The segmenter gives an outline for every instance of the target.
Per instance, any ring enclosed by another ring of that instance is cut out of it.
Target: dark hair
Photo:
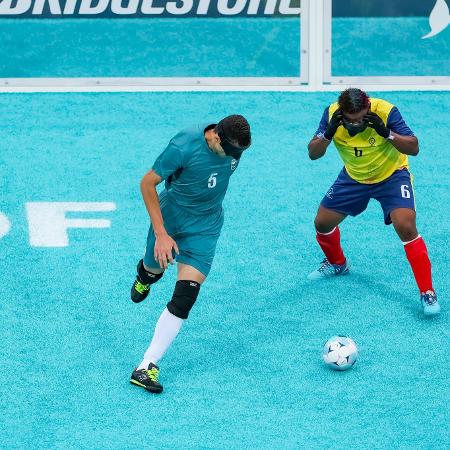
[[[369,97],[365,92],[360,89],[356,88],[349,88],[340,93],[338,101],[340,107],[344,112],[352,114],[361,112],[361,111],[369,106]]]
[[[222,127],[225,135],[229,140],[238,143],[239,147],[243,148],[247,148],[251,143],[251,137],[250,126],[246,119],[241,115],[231,115],[224,118],[221,122]]]

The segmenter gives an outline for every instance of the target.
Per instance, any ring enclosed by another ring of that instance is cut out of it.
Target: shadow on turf
[[[363,273],[359,273],[352,270],[348,276],[332,279],[312,281],[306,280],[299,280],[302,290],[313,289],[333,289],[339,285],[344,284],[348,286],[350,291],[365,292],[369,289],[373,293],[379,298],[401,305],[404,310],[410,312],[419,319],[424,319],[425,317],[422,313],[419,301],[419,296],[418,292],[412,296],[407,296],[404,291],[396,290],[394,286],[390,283],[385,283],[378,281],[372,276],[367,275]],[[426,317],[429,320],[430,318]]]
[[[425,316],[421,311],[421,307],[419,301],[419,294],[413,297],[407,296],[402,292],[394,289],[391,284],[385,284],[375,280],[371,277],[361,274],[350,273],[352,283],[360,286],[366,290],[368,285],[382,297],[401,305],[405,310],[410,312],[419,319],[435,320],[441,316],[429,317]]]

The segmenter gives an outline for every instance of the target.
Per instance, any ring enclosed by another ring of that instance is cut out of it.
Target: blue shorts
[[[170,236],[176,241],[180,254],[178,255],[173,254],[176,261],[192,266],[199,270],[203,275],[207,276],[211,268],[215,253],[217,242],[219,238],[224,219],[223,209],[212,214],[204,215],[194,215],[170,201],[163,192],[160,196],[160,204],[165,228]],[[147,267],[159,268],[159,264],[154,258],[154,247],[156,239],[152,225],[150,225],[144,258],[144,262]]]
[[[335,181],[322,200],[321,205],[328,209],[347,215],[356,216],[363,212],[367,207],[369,200],[372,198],[376,199],[381,205],[383,210],[385,225],[392,223],[390,216],[391,211],[398,208],[407,208],[415,210],[415,201],[411,174],[406,168],[395,171],[392,175],[385,180],[381,182],[373,184],[363,184],[356,181],[351,178],[344,167]]]

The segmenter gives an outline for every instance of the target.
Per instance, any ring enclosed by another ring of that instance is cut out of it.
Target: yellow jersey
[[[366,184],[371,184],[380,182],[386,179],[396,171],[401,168],[408,168],[408,157],[397,150],[390,141],[380,136],[374,129],[367,127],[363,132],[351,137],[346,129],[341,124],[338,128],[333,138],[333,141],[343,161],[348,174],[352,178],[358,182]],[[371,111],[375,113],[388,125],[388,118],[394,107],[397,114],[400,115],[395,106],[382,99],[371,98]],[[328,109],[328,121],[339,106],[337,102],[330,105]],[[400,117],[401,121],[409,132],[404,134],[413,134]]]

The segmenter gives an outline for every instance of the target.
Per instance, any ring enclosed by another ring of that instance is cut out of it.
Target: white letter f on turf
[[[69,245],[69,240],[67,232],[67,228],[108,228],[111,224],[110,220],[106,219],[76,219],[66,218],[65,212],[97,212],[114,211],[116,207],[115,203],[109,202],[30,202],[26,204],[26,209],[29,226],[29,237],[30,245],[34,247],[65,247]]]

